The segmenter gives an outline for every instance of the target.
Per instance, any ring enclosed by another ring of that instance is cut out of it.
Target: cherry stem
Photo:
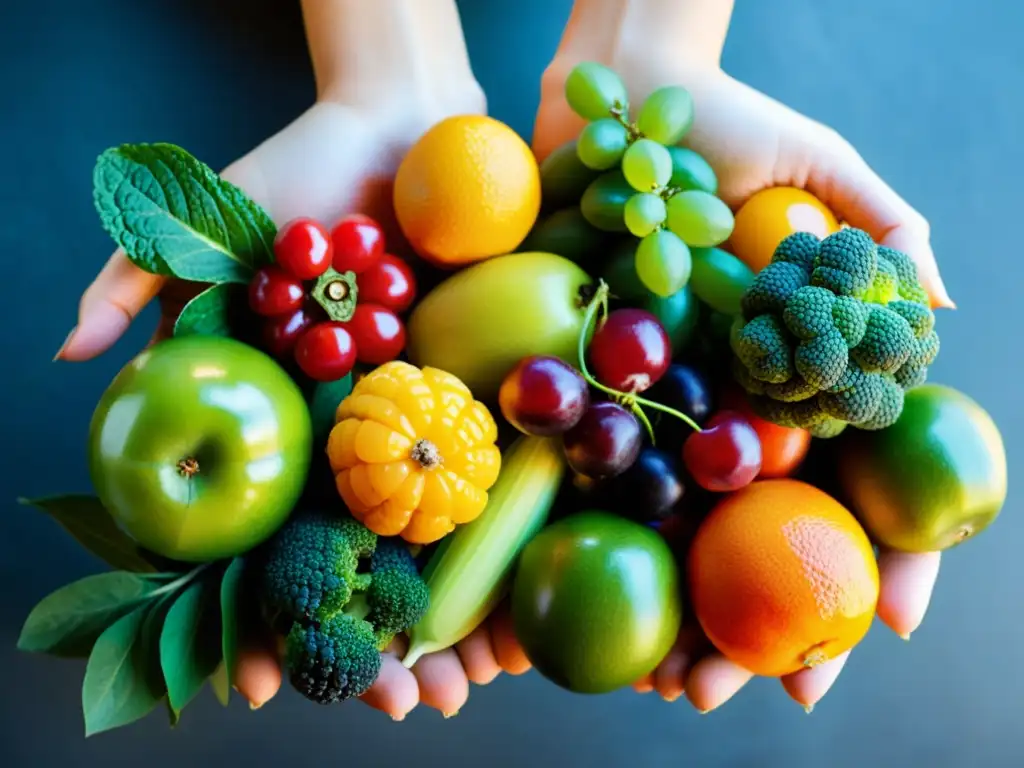
[[[600,311],[602,323],[608,316],[609,285],[602,278],[587,306],[582,329],[579,337],[577,350],[579,369],[584,378],[590,386],[608,395],[615,401],[628,408],[644,426],[650,436],[652,445],[656,442],[653,427],[643,408],[645,407],[665,413],[681,420],[697,432],[702,432],[701,428],[692,418],[677,410],[642,397],[634,393],[626,393],[608,387],[597,381],[589,371],[586,364],[586,355],[587,339]]]

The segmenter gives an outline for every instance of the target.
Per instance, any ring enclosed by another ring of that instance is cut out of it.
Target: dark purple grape
[[[702,426],[712,413],[714,404],[709,379],[703,372],[690,365],[673,363],[656,384],[644,394],[645,398],[680,411]],[[692,431],[686,423],[674,416],[650,409],[649,414],[653,418],[658,446],[677,453]]]
[[[590,479],[601,479],[617,476],[624,472],[636,461],[643,443],[642,427],[636,417],[622,406],[612,402],[599,402],[591,405],[576,425],[563,435],[564,452],[570,468],[577,474]]]
[[[644,523],[662,520],[670,515],[684,494],[684,487],[680,478],[681,470],[680,462],[667,452],[653,447],[643,448],[638,458],[628,470],[611,481],[611,498],[613,509],[624,516]]]

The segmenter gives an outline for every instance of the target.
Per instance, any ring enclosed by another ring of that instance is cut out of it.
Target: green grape
[[[693,100],[689,92],[681,86],[667,86],[659,89],[650,94],[641,106],[636,119],[637,130],[646,137],[666,146],[675,145],[684,137],[693,124],[694,114]]]
[[[649,297],[653,295],[640,280],[636,268],[635,260],[638,243],[634,236],[619,236],[609,248],[607,258],[599,276],[608,284],[613,300],[621,302],[629,306],[639,306]]]
[[[637,193],[627,201],[624,211],[624,218],[627,229],[637,237],[642,238],[649,234],[663,224],[667,216],[665,201],[659,196],[652,193]]]
[[[621,171],[617,169],[603,173],[587,187],[580,201],[580,209],[583,216],[593,227],[606,232],[627,232],[624,220],[624,208],[627,202],[636,192],[626,181]]]
[[[672,158],[672,172],[669,183],[670,186],[685,190],[696,189],[712,194],[717,194],[718,188],[717,176],[711,166],[701,155],[689,148],[674,146],[667,148]]]
[[[540,165],[542,207],[547,211],[560,209],[578,204],[587,187],[600,174],[582,164],[577,152],[577,141],[570,141],[560,146],[550,153]]]
[[[608,170],[618,165],[629,143],[628,130],[615,118],[604,118],[587,124],[582,131],[577,142],[577,151],[581,162],[589,168],[601,171]]]
[[[588,121],[594,121],[610,116],[612,108],[624,111],[628,109],[628,100],[626,88],[620,77],[614,71],[603,65],[593,62],[584,62],[577,65],[569,74],[565,83],[565,94],[567,102],[573,111]]]
[[[755,276],[752,270],[737,257],[719,248],[692,248],[691,252],[693,267],[688,285],[700,300],[716,311],[730,315],[738,315],[741,310],[741,299],[743,294],[753,281]]]
[[[692,268],[692,258],[688,247],[682,240],[670,231],[660,229],[653,232],[641,240],[636,250],[635,263],[637,273],[641,281],[651,292],[663,298],[670,296],[683,288],[689,280]]]
[[[672,159],[666,147],[650,139],[642,138],[633,142],[626,151],[622,159],[622,171],[630,185],[638,192],[651,192],[668,184],[672,171]]]
[[[722,243],[731,235],[734,224],[733,214],[726,204],[716,196],[699,190],[687,190],[672,196],[667,203],[667,218],[668,228],[691,247],[713,247]]]
[[[579,264],[586,264],[592,261],[596,255],[602,252],[605,243],[606,235],[589,224],[583,216],[578,206],[573,206],[555,211],[539,220],[525,240],[516,250],[520,253],[538,251],[560,255]]]

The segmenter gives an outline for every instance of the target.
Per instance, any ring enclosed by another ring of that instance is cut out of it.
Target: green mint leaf
[[[319,444],[324,444],[335,422],[336,411],[342,400],[351,393],[353,385],[353,378],[351,372],[344,377],[334,381],[318,383],[313,392],[310,405],[310,410],[313,428],[314,440]]]
[[[132,573],[117,571],[89,576],[58,589],[39,602],[28,615],[16,645],[21,651],[46,653],[57,657],[84,658],[90,654],[97,639],[106,629],[160,589],[161,584]]]
[[[245,286],[234,283],[219,283],[211,286],[193,298],[185,305],[176,321],[174,328],[174,336],[199,335],[222,336],[238,338],[242,333],[247,320],[251,320],[247,303],[247,294]]]
[[[85,495],[73,494],[36,499],[20,499],[21,504],[33,506],[48,514],[86,549],[117,570],[137,572],[151,572],[156,570],[132,539],[120,529],[97,498]]]
[[[153,687],[150,672],[157,646],[147,641],[144,630],[150,610],[148,606],[141,606],[112,623],[97,639],[88,660],[82,687],[82,702],[86,737],[117,728],[137,721],[149,714],[163,698],[161,686]]]
[[[227,707],[230,702],[230,684],[227,665],[223,660],[209,679],[210,686],[221,705]]]
[[[175,599],[164,622],[159,644],[161,665],[166,683],[172,719],[176,719],[197,694],[209,676],[213,674],[221,659],[219,607],[216,592],[208,588],[206,582],[200,580],[192,583]]]
[[[268,214],[240,190],[180,147],[164,143],[148,144],[127,144],[107,150],[98,158],[94,171],[94,201],[104,228],[124,250],[132,262],[148,272],[199,282],[248,282],[254,270],[273,261],[272,243],[277,230]]]
[[[225,571],[220,586],[220,602],[222,633],[222,658],[225,665],[228,685],[233,685],[239,644],[245,568],[245,563],[243,557],[235,557]]]

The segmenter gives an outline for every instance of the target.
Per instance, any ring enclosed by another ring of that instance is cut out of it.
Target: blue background
[[[573,697],[532,674],[473,689],[469,705],[452,721],[423,707],[400,726],[358,703],[332,710],[307,704],[288,690],[261,711],[253,714],[237,699],[226,712],[205,691],[172,733],[158,712],[139,725],[84,741],[80,713],[81,664],[19,654],[13,649],[22,618],[44,593],[101,567],[44,517],[13,502],[17,496],[89,489],[82,446],[91,410],[115,372],[150,337],[154,315],[149,311],[108,356],[84,366],[49,362],[74,322],[78,297],[112,250],[90,199],[92,163],[102,149],[119,142],[162,140],[184,145],[214,167],[222,167],[301,113],[314,96],[297,4],[283,0],[83,0],[4,2],[0,14],[2,281],[0,340],[7,373],[0,382],[0,681],[0,764],[15,766],[237,764],[254,766],[336,764],[652,765],[809,766],[1023,764],[1024,633],[1020,581],[1021,520],[1016,486],[996,527],[946,558],[930,614],[908,645],[877,623],[831,694],[808,716],[772,681],[758,680],[722,710],[701,718],[684,700],[672,705],[627,691],[598,698]],[[1024,275],[1019,233],[1024,59],[1019,38],[1024,6],[1004,0],[773,0],[739,3],[724,58],[730,72],[844,133],[880,172],[934,223],[934,246],[959,311],[939,320],[944,347],[932,377],[967,391],[989,409],[1004,431],[1014,481],[1022,471],[1020,298]],[[460,4],[475,70],[489,96],[491,113],[529,136],[541,72],[554,50],[570,7],[569,0],[466,0]]]

